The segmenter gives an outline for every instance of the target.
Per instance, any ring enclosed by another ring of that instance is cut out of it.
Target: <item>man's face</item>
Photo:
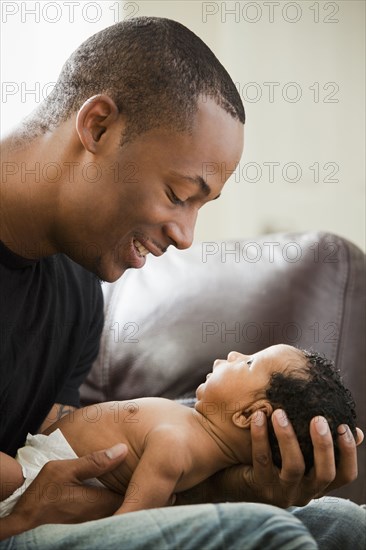
[[[202,412],[209,411],[211,407],[220,407],[220,410],[232,411],[251,406],[255,402],[266,397],[265,391],[270,382],[270,378],[273,373],[289,373],[304,368],[306,361],[302,352],[289,345],[279,344],[265,349],[250,356],[235,352],[230,352],[225,360],[219,359],[214,362],[213,371],[207,375],[206,381],[197,388],[196,392],[197,398],[196,409]]]
[[[66,250],[73,259],[105,280],[111,282],[116,280],[129,268],[140,268],[145,264],[147,252],[160,256],[171,244],[180,249],[188,248],[192,243],[198,211],[204,204],[218,197],[226,180],[235,169],[241,157],[243,145],[243,125],[210,100],[200,103],[191,133],[175,133],[157,129],[144,133],[122,147],[119,144],[121,130],[117,127],[114,151],[94,160],[100,165],[104,180],[84,185],[84,191],[75,199],[77,206],[71,213],[73,231],[82,245],[77,253]]]

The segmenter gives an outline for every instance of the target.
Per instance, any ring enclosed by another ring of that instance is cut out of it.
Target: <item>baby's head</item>
[[[310,470],[314,463],[313,450],[309,429],[310,420],[319,415],[325,417],[329,425],[333,437],[336,465],[338,462],[339,452],[337,440],[337,427],[342,424],[348,424],[356,440],[356,421],[355,404],[350,392],[343,384],[339,372],[335,367],[333,363],[316,352],[309,352],[302,350],[304,358],[304,366],[301,370],[302,376],[297,376],[296,370],[292,371],[273,373],[266,391],[266,397],[271,403],[274,410],[278,408],[284,409],[295,431],[304,457],[306,472]],[[274,464],[281,467],[281,457],[278,444],[271,421],[268,421],[269,436]]]
[[[297,436],[305,461],[306,473],[313,465],[313,449],[309,429],[311,419],[320,415],[327,419],[333,437],[336,462],[338,458],[337,427],[341,424],[347,424],[356,438],[356,423],[355,404],[349,391],[344,387],[339,373],[331,362],[317,353],[300,350],[291,346],[281,344],[273,346],[249,356],[234,352],[229,353],[227,360],[215,360],[213,368],[213,372],[207,375],[206,382],[197,388],[197,400],[196,409],[204,415],[219,422],[224,429],[232,429],[233,423],[237,428],[249,429],[252,415],[261,409],[267,415],[271,448],[274,462],[277,466],[281,467],[281,457],[271,421],[271,413],[278,408],[285,410]]]

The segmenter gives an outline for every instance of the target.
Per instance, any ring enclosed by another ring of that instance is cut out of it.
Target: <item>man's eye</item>
[[[168,195],[170,200],[173,204],[179,205],[183,205],[184,203],[184,201],[183,201],[176,196],[174,192],[170,189],[170,195]]]

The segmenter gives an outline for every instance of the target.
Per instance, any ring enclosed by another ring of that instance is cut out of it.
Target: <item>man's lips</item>
[[[144,247],[141,242],[140,242],[135,239],[133,240],[133,244],[139,256],[144,257],[149,253],[149,250]]]
[[[140,256],[145,257],[148,253],[152,253],[155,256],[161,256],[164,252],[164,250],[158,246],[152,243],[151,241],[140,238],[138,239],[133,239],[133,243],[138,252]]]

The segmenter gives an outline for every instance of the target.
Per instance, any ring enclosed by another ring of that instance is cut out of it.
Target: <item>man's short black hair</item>
[[[306,362],[299,376],[292,372],[288,374],[284,373],[273,373],[266,391],[266,397],[271,403],[274,409],[281,408],[285,411],[295,431],[305,462],[306,473],[311,469],[314,463],[313,448],[309,428],[311,419],[319,415],[324,416],[328,422],[333,438],[336,464],[338,463],[339,453],[337,441],[337,427],[342,424],[348,425],[356,440],[356,422],[355,403],[349,390],[343,385],[339,370],[336,369],[333,363],[316,352],[308,352],[303,350]],[[278,443],[270,418],[268,422],[269,436],[274,464],[281,468],[281,457]]]
[[[127,129],[122,138],[123,143],[148,130],[158,127],[165,127],[170,130],[185,131],[189,129],[196,111],[198,98],[211,98],[234,118],[245,123],[245,112],[240,96],[230,76],[207,45],[184,25],[170,19],[153,17],[138,17],[117,23],[93,35],[77,48],[64,65],[54,89],[37,110],[35,117],[28,122],[33,125],[34,133],[43,133],[58,126],[76,112],[89,97],[102,93],[110,96],[115,102],[119,110],[127,118]]]

